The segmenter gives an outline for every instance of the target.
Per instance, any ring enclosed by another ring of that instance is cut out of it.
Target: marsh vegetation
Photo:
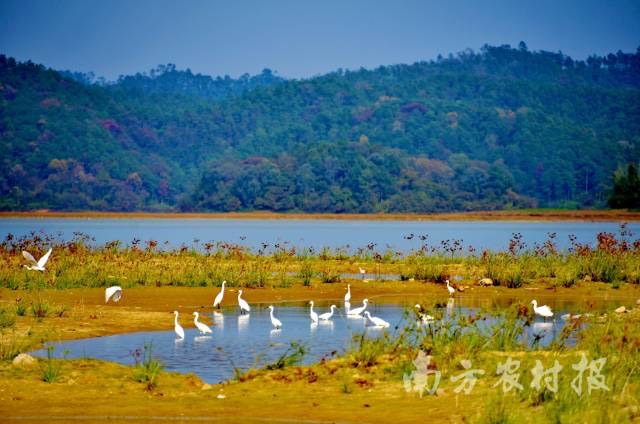
[[[509,306],[496,304],[470,314],[455,314],[445,321],[439,300],[412,294],[435,319],[425,326],[412,308],[407,310],[403,322],[379,333],[378,338],[357,333],[343,354],[309,365],[299,365],[306,352],[304,344],[293,344],[273,362],[248,371],[237,371],[235,378],[221,385],[209,386],[193,375],[179,375],[165,371],[149,345],[138,351],[133,368],[87,359],[63,360],[50,356],[40,359],[35,369],[12,367],[9,360],[48,341],[70,337],[70,328],[91,328],[89,334],[101,334],[105,325],[117,326],[123,316],[132,322],[128,329],[142,328],[144,320],[170,321],[165,309],[157,305],[144,312],[121,305],[116,308],[85,303],[86,290],[119,284],[126,290],[189,290],[217,286],[225,279],[229,287],[276,288],[278,293],[334,287],[361,266],[373,275],[397,273],[404,282],[360,281],[360,288],[390,286],[401,295],[404,287],[429,289],[449,278],[461,289],[475,285],[480,278],[491,278],[499,287],[485,290],[509,290],[516,294],[527,288],[573,291],[600,282],[596,291],[635,293],[640,273],[640,243],[623,225],[618,234],[600,233],[594,247],[575,242],[569,251],[558,251],[552,233],[543,245],[527,246],[517,233],[505,252],[477,252],[454,240],[431,244],[426,236],[411,253],[401,254],[370,245],[351,253],[334,249],[300,251],[286,245],[265,246],[256,252],[230,243],[202,243],[202,248],[161,249],[155,241],[94,245],[83,233],[66,242],[43,234],[19,239],[7,237],[0,246],[0,279],[5,295],[0,303],[0,388],[19,387],[15,394],[22,402],[7,400],[12,415],[23,414],[45,397],[62,412],[75,413],[62,405],[71,392],[78,406],[117,394],[125,412],[137,412],[142,407],[168,414],[210,414],[211,408],[221,414],[260,416],[266,412],[251,405],[268,402],[270,416],[284,418],[307,412],[312,407],[315,418],[348,419],[354,404],[365,410],[362,420],[409,422],[429,411],[435,419],[454,419],[475,422],[632,422],[640,417],[637,401],[640,397],[640,314],[628,302],[631,312],[569,319],[548,345],[522,338],[523,330],[536,323],[528,302],[511,301]],[[52,246],[55,251],[46,273],[30,272],[21,267],[21,250],[30,250],[35,256]],[[477,368],[483,370],[469,395],[456,390],[462,381],[455,378]],[[530,370],[554,368],[556,361],[562,369],[557,374],[557,390]],[[504,393],[504,368],[517,362],[518,385]],[[210,403],[224,392],[225,410]],[[23,387],[42,383],[37,391],[28,391]],[[589,310],[592,299],[584,298],[584,311]],[[175,402],[160,404],[162,398],[171,397]],[[440,376],[438,386],[432,391],[436,374]],[[82,380],[83,393],[73,385]],[[50,296],[58,291],[69,296]],[[581,394],[574,388],[581,381]]]

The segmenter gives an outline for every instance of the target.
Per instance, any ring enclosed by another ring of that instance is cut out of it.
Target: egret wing
[[[40,259],[37,263],[39,267],[44,267],[44,266],[47,262],[52,252],[52,248],[50,248],[46,254],[42,257]]]
[[[114,302],[115,302],[119,301],[122,295],[122,290],[120,286],[112,286],[105,289],[105,303],[107,303],[112,297]]]
[[[23,257],[34,264],[37,265],[38,263],[35,259],[30,253],[26,251],[22,251]]]

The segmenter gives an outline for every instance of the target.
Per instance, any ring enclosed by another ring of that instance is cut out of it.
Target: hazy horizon
[[[470,48],[477,52],[484,44],[517,46],[523,40],[531,50],[561,51],[577,59],[584,59],[593,54],[603,55],[617,51],[634,52],[640,43],[640,4],[632,1],[618,1],[614,7],[603,1],[571,1],[555,4],[550,1],[518,3],[496,0],[481,4],[459,1],[442,4],[409,0],[401,3],[382,2],[372,5],[360,0],[345,3],[330,1],[320,4],[282,0],[268,3],[244,0],[233,4],[199,1],[181,4],[165,0],[160,1],[144,0],[131,3],[119,0],[106,3],[93,0],[68,0],[63,2],[0,0],[0,52],[20,60],[30,60],[55,69],[88,72],[113,80],[119,76],[149,71],[160,64],[174,63],[177,68],[212,76],[256,74],[266,67],[286,78],[307,78],[341,69],[357,69],[429,60]]]

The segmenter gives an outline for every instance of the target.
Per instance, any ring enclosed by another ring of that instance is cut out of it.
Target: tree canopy
[[[485,46],[480,52],[466,51],[438,60],[349,71],[342,70],[309,79],[283,80],[267,69],[257,76],[214,78],[176,69],[172,64],[106,84],[91,74],[63,73],[0,55],[0,210],[50,209],[69,210],[190,210],[207,211],[260,210],[326,212],[362,212],[383,211],[416,212],[541,207],[605,207],[617,168],[640,160],[640,52],[611,54],[579,61],[560,53],[529,51],[523,42],[519,47]]]

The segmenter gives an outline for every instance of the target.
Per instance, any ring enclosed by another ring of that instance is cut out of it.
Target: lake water
[[[369,221],[347,220],[293,220],[221,219],[165,219],[21,218],[0,218],[0,236],[5,237],[9,233],[19,236],[41,231],[60,236],[65,240],[70,240],[75,232],[83,232],[95,238],[96,243],[101,244],[115,239],[129,244],[133,239],[158,241],[160,246],[175,248],[183,245],[194,246],[194,240],[199,240],[196,248],[209,241],[226,241],[257,249],[264,243],[273,246],[275,242],[286,243],[299,248],[310,247],[317,249],[324,247],[335,248],[346,247],[350,252],[374,242],[376,251],[383,251],[388,248],[398,251],[405,252],[422,247],[421,235],[428,235],[427,242],[430,246],[437,245],[443,240],[461,240],[464,246],[473,246],[477,249],[505,250],[513,233],[521,233],[524,241],[529,247],[545,241],[548,233],[557,233],[556,244],[561,250],[570,247],[568,235],[575,235],[580,243],[594,243],[598,232],[618,232],[619,222],[528,222],[436,221]],[[640,231],[640,223],[630,223],[627,227],[637,235]],[[411,239],[405,239],[411,234],[415,236]]]
[[[372,315],[382,318],[392,324],[388,330],[369,326],[363,317],[346,318],[342,303],[331,322],[311,325],[307,303],[288,303],[276,305],[275,316],[283,322],[283,328],[279,330],[272,329],[267,305],[252,305],[252,314],[241,316],[234,307],[223,308],[221,312],[201,313],[200,322],[215,323],[212,336],[200,336],[196,328],[185,328],[185,339],[177,341],[173,329],[173,316],[167,315],[167,331],[141,332],[63,342],[56,345],[55,356],[59,357],[67,349],[69,358],[89,357],[118,362],[127,365],[133,365],[134,361],[132,354],[136,349],[142,350],[145,343],[152,343],[153,356],[161,360],[168,370],[186,373],[193,372],[206,382],[214,383],[233,378],[234,366],[244,371],[273,362],[288,349],[292,341],[304,344],[308,350],[303,360],[304,364],[314,363],[324,357],[330,358],[333,352],[341,354],[349,347],[354,334],[365,332],[367,337],[378,337],[385,331],[398,331],[393,327],[406,323],[404,311],[414,305],[385,304],[378,301],[369,304],[368,309]],[[565,323],[559,317],[564,311],[557,306],[555,321],[543,322],[539,320],[532,327],[527,327],[523,336],[530,342],[536,333],[541,336],[540,346],[550,343]],[[475,312],[478,308],[461,304],[459,300],[450,300],[448,306],[441,310],[443,319],[448,320],[452,315],[469,314]],[[179,316],[182,326],[194,320],[190,313]],[[328,310],[330,304],[322,302],[314,309],[321,313]],[[486,329],[493,322],[489,320],[475,322],[478,327]],[[40,350],[33,353],[39,356],[46,356],[46,351]],[[572,308],[575,314],[575,305],[567,307],[564,303],[565,309]],[[352,308],[362,305],[354,302]],[[570,338],[569,344],[576,342]]]

